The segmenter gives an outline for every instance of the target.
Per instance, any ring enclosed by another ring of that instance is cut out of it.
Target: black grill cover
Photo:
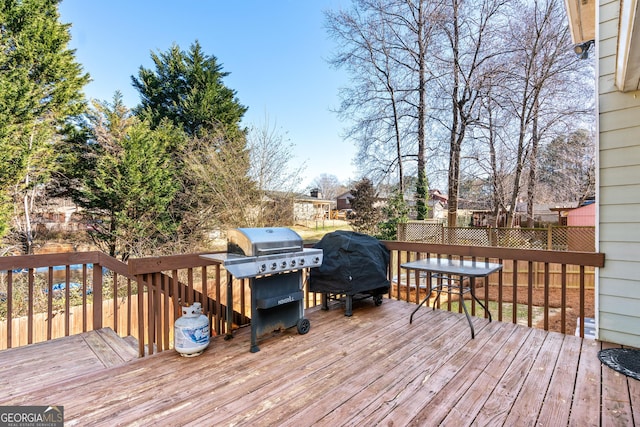
[[[314,247],[323,249],[323,261],[321,266],[310,270],[309,285],[309,290],[313,292],[353,295],[366,292],[379,295],[387,293],[389,288],[388,269],[390,255],[386,247],[375,238],[361,233],[339,230],[325,235]]]

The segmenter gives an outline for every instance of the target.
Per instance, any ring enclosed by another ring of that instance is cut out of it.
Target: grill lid
[[[227,252],[229,253],[247,256],[260,256],[301,251],[303,250],[303,242],[301,237],[294,231],[288,228],[280,227],[272,227],[268,228],[240,228],[227,230]]]

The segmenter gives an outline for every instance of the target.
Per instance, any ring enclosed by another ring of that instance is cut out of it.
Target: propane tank
[[[208,317],[202,314],[201,303],[195,302],[192,306],[182,306],[182,316],[175,321],[174,332],[174,347],[177,352],[186,357],[196,356],[202,353],[209,343],[210,336]]]

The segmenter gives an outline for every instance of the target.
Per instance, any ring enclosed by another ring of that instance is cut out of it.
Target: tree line
[[[240,123],[248,107],[241,104],[235,91],[223,84],[227,75],[215,56],[206,54],[197,40],[185,51],[175,44],[163,52],[151,52],[152,68],[140,67],[131,80],[140,97],[140,104],[131,109],[124,105],[121,93],[116,92],[111,100],[86,100],[82,92],[90,77],[75,60],[74,52],[68,48],[70,25],[59,23],[58,0],[23,0],[0,2],[0,30],[2,54],[0,58],[0,196],[0,238],[27,253],[32,253],[36,233],[33,218],[37,210],[56,198],[69,198],[80,207],[92,240],[101,250],[124,259],[134,256],[178,252],[198,248],[209,230],[225,225],[242,226],[264,224],[267,213],[260,209],[260,189],[291,189],[295,177],[281,179],[286,168],[281,163],[275,172],[267,168],[273,162],[264,153],[290,149],[282,135],[268,124],[252,133]]]
[[[350,86],[341,90],[341,104],[336,110],[349,124],[345,136],[357,144],[361,173],[377,183],[393,183],[401,201],[407,193],[415,197],[418,220],[427,217],[429,182],[446,183],[448,197],[448,223],[455,225],[460,201],[464,199],[482,202],[498,216],[498,212],[506,213],[511,221],[517,205],[524,201],[528,211],[528,223],[533,224],[533,202],[556,201],[580,201],[594,194],[594,82],[592,61],[580,61],[573,53],[563,2],[558,0],[354,0],[349,8],[326,12],[326,29],[336,42],[337,49],[330,61],[336,67],[346,70],[351,75]],[[573,186],[562,185],[568,178]],[[562,152],[564,160],[557,157]]]

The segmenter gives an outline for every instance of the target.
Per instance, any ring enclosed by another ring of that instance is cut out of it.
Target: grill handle
[[[261,248],[257,249],[257,252],[262,255],[266,254],[275,253],[282,253],[288,251],[296,251],[300,250],[300,246],[289,246],[289,247],[267,248]]]

